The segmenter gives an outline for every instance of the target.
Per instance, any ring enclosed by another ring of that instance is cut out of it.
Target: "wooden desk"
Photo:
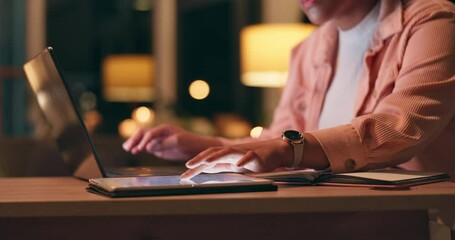
[[[0,239],[26,239],[31,237],[44,236],[48,239],[101,239],[108,238],[119,239],[294,239],[300,236],[312,236],[316,239],[346,239],[429,239],[428,210],[451,207],[455,207],[455,183],[445,182],[414,187],[409,190],[376,190],[364,188],[332,187],[280,187],[277,192],[262,192],[154,197],[112,199],[85,192],[86,182],[69,177],[41,178],[0,178]]]

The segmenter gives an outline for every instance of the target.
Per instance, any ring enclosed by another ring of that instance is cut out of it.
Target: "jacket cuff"
[[[362,169],[367,165],[367,155],[365,149],[360,140],[359,136],[352,125],[344,125],[336,127],[307,132],[314,136],[320,144],[328,159],[330,166],[332,172],[350,172]]]

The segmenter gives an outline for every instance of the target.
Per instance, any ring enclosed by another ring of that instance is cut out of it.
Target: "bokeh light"
[[[120,136],[122,136],[124,138],[128,138],[134,134],[139,128],[138,124],[132,119],[124,119],[119,125],[118,129]]]
[[[189,87],[189,93],[192,98],[199,100],[205,99],[209,94],[210,92],[210,88],[209,84],[205,81],[201,80],[196,80],[192,82]]]
[[[254,127],[252,130],[251,128],[250,135],[253,138],[259,138],[263,130],[263,127],[259,126]]]
[[[132,115],[132,119],[138,123],[143,125],[150,124],[152,123],[155,117],[155,114],[153,110],[147,107],[143,106],[141,106],[133,111]]]

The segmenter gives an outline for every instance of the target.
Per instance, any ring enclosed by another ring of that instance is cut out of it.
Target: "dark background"
[[[211,119],[220,113],[233,113],[243,117],[253,124],[260,123],[260,89],[242,86],[240,82],[239,63],[239,31],[243,26],[260,22],[260,0],[179,0],[177,4],[178,8],[177,56],[178,62],[177,71],[177,102],[173,109],[179,117],[203,117]],[[86,90],[97,94],[98,105],[97,109],[105,120],[99,131],[109,134],[116,134],[118,123],[122,120],[129,117],[132,109],[137,105],[148,105],[153,107],[153,103],[142,103],[134,104],[105,102],[101,95],[100,82],[100,65],[103,58],[111,54],[128,53],[153,53],[151,32],[153,8],[149,11],[138,11],[132,8],[133,0],[94,1],[88,0],[71,1],[67,0],[47,0],[47,36],[48,44],[54,47],[68,81],[76,97]],[[196,79],[203,79],[211,85],[211,94],[202,101],[192,99],[188,93],[188,85]]]

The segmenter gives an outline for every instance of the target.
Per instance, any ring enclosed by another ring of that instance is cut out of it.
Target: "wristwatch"
[[[303,155],[304,143],[304,139],[305,141],[303,134],[297,131],[293,130],[287,130],[282,133],[282,139],[293,147],[294,157],[291,167],[294,168],[298,167],[300,165]]]

